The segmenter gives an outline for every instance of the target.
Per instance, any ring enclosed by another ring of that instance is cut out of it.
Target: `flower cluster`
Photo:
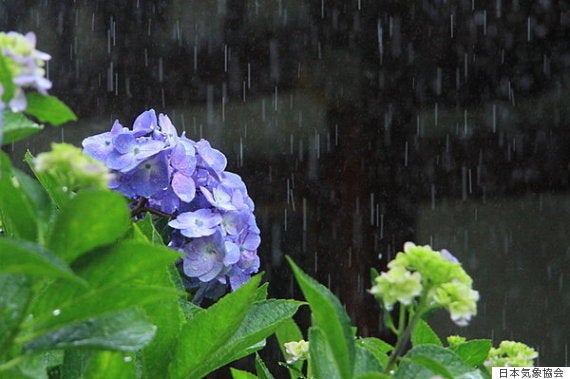
[[[258,271],[260,262],[256,252],[260,242],[260,232],[253,214],[254,205],[240,176],[225,170],[227,162],[226,157],[203,139],[196,142],[185,137],[184,133],[179,136],[175,127],[166,115],[159,114],[157,118],[154,110],[148,110],[139,115],[134,122],[132,130],[124,127],[116,120],[111,131],[86,138],[83,142],[84,151],[92,157],[104,163],[114,174],[109,187],[134,200],[136,204],[145,204],[146,209],[152,209],[169,215],[174,218],[167,224],[173,229],[170,247],[185,253],[182,266],[191,286],[200,287],[201,295],[211,295],[219,290],[219,285],[230,285],[232,289],[236,289],[248,280],[252,274]]]
[[[476,314],[476,304],[479,298],[478,292],[472,289],[472,280],[455,257],[446,250],[438,251],[433,251],[430,246],[418,246],[408,241],[404,246],[404,251],[397,254],[396,258],[388,264],[389,271],[383,273],[375,279],[376,284],[371,288],[370,292],[380,299],[387,310],[391,310],[397,301],[407,306],[419,297],[423,298],[429,308],[443,307],[450,312],[452,320],[457,324],[462,326],[467,325],[472,316]]]
[[[0,32],[0,63],[9,73],[12,79],[13,89],[6,88],[0,82],[0,112],[4,109],[6,105],[3,101],[8,101],[9,108],[14,112],[19,112],[26,109],[27,103],[23,88],[34,88],[43,95],[47,95],[47,90],[51,88],[52,84],[49,80],[45,78],[44,63],[52,57],[49,54],[36,50],[36,37],[34,33],[30,32],[25,35],[14,32]],[[7,93],[10,89],[11,94]]]
[[[485,362],[484,365],[490,369],[492,367],[532,367],[534,363],[534,359],[538,357],[538,353],[532,348],[523,343],[505,340],[501,342],[498,348],[491,348],[489,352],[488,358]]]
[[[107,168],[100,162],[88,156],[75,146],[63,143],[52,143],[52,151],[41,153],[34,159],[34,170],[40,173],[47,174],[57,179],[57,182],[63,184],[66,191],[73,192],[80,188],[91,188],[102,189],[107,187],[111,176]]]

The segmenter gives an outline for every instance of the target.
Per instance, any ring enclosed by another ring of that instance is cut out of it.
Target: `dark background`
[[[449,249],[462,261],[481,294],[479,314],[467,328],[456,328],[442,311],[432,320],[441,334],[458,333],[471,338],[515,339],[540,350],[539,366],[568,366],[570,291],[570,198],[569,194],[570,156],[570,5],[564,1],[399,0],[305,1],[156,1],[142,0],[98,1],[44,0],[40,1],[0,0],[0,30],[35,31],[39,49],[50,53],[49,77],[55,85],[51,92],[75,109],[80,121],[61,128],[52,128],[9,149],[18,160],[27,148],[36,153],[49,149],[49,141],[79,144],[84,137],[109,130],[115,118],[128,125],[148,107],[167,114],[192,139],[204,137],[228,156],[230,170],[242,175],[255,202],[258,222],[262,231],[262,245],[259,251],[272,296],[301,298],[283,258],[286,253],[341,298],[361,335],[388,335],[379,325],[379,309],[366,289],[370,287],[369,267],[382,269],[407,240]],[[278,360],[270,350],[264,356]]]

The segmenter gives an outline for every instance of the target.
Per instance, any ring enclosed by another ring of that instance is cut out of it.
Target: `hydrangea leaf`
[[[478,339],[474,340],[470,340],[449,349],[453,351],[468,365],[475,367],[483,364],[487,357],[492,346],[491,340],[487,339]]]
[[[314,326],[309,328],[309,353],[311,358],[310,362],[313,375],[318,378],[341,378],[342,373],[340,371],[331,345],[327,339],[324,331],[320,327]]]
[[[284,345],[286,343],[294,341],[299,341],[305,339],[300,329],[292,317],[283,321],[276,330],[275,332],[283,357],[286,357],[286,351]],[[303,365],[303,361],[297,361],[291,364],[291,365],[300,371]],[[297,378],[297,376],[294,372],[290,372],[291,379]]]
[[[256,372],[257,374],[259,379],[274,379],[274,377],[269,370],[259,355],[256,352],[255,359],[255,364]]]
[[[33,352],[56,349],[74,348],[78,347],[127,351],[136,351],[149,343],[154,336],[156,328],[147,318],[143,311],[139,309],[128,309],[123,311],[115,312],[69,324],[57,329],[48,332],[24,344],[24,352]]]
[[[26,117],[20,113],[15,113],[8,109],[4,109],[3,114],[3,125],[2,123],[3,139],[2,144],[6,145],[7,144],[18,141],[43,130],[44,126],[36,123]]]
[[[215,304],[205,310],[198,312],[183,326],[169,369],[170,377],[175,378],[202,377],[219,367],[216,361],[218,357],[217,352],[225,346],[229,338],[237,331],[249,310],[256,295],[258,285],[260,280],[260,276],[255,276],[239,289],[225,296]]]
[[[35,117],[41,122],[45,122],[57,126],[70,121],[76,121],[77,117],[71,109],[57,98],[54,96],[44,95],[34,92],[26,93],[27,105],[25,112]]]
[[[328,289],[307,275],[298,267],[294,263],[288,256],[287,258],[292,268],[296,279],[311,309],[315,325],[322,329],[325,338],[334,357],[333,364],[340,378],[351,378],[354,364],[354,356],[355,352],[354,339],[354,335],[351,325],[350,319],[341,303],[335,295]]]
[[[20,275],[0,273],[0,351],[8,351],[7,347],[15,336],[18,326],[24,317],[25,313],[31,293],[31,286],[27,277]]]
[[[356,343],[355,350],[355,360],[354,371],[353,375],[356,376],[364,374],[370,372],[378,372],[382,370],[383,366],[374,354],[366,348]]]
[[[56,218],[47,242],[47,247],[61,258],[67,262],[71,262],[83,254],[94,248],[112,243],[123,235],[130,227],[130,214],[124,198],[119,194],[108,191],[84,191],[79,193],[64,206]]]
[[[93,287],[99,287],[120,284],[132,283],[133,279],[151,285],[159,285],[170,288],[174,288],[172,281],[166,280],[162,275],[175,261],[181,257],[180,253],[171,249],[143,242],[126,240],[113,245],[109,248],[103,249],[84,256],[74,264],[76,272]],[[154,276],[158,276],[159,281],[152,280]]]
[[[113,286],[95,290],[71,293],[65,291],[64,298],[60,297],[57,293],[61,286],[54,286],[44,294],[46,298],[41,305],[34,306],[33,310],[35,317],[29,326],[30,332],[24,337],[22,342],[27,342],[41,338],[46,335],[51,335],[55,338],[59,338],[58,330],[75,331],[74,326],[85,327],[96,319],[121,311],[162,300],[166,297],[176,296],[179,292],[169,288],[144,285],[137,285],[130,283],[129,284]],[[41,342],[42,349],[48,346]],[[37,346],[32,343],[32,347]]]
[[[412,332],[411,339],[412,345],[415,346],[423,344],[434,344],[438,346],[443,346],[442,342],[437,335],[429,325],[428,323],[423,320],[419,320],[418,324],[415,327]]]
[[[389,359],[387,353],[393,349],[393,347],[384,341],[377,338],[371,337],[366,338],[358,338],[356,341],[356,346],[363,348],[369,351],[376,359],[379,362],[381,367],[385,367],[387,364]]]
[[[230,372],[232,376],[232,379],[256,379],[259,377],[255,375],[246,371],[241,370],[233,368],[230,368]]]
[[[15,175],[14,170],[9,159],[4,152],[0,151],[0,219],[4,230],[7,236],[17,237],[35,242],[38,231],[38,221],[33,203],[26,193],[26,191],[22,191],[22,185]]]
[[[157,327],[156,337],[144,348],[140,354],[146,378],[156,378],[163,377],[168,370],[168,365],[170,360],[173,355],[180,333],[182,326],[185,321],[185,316],[181,307],[181,303],[190,303],[187,301],[181,301],[179,296],[166,296],[157,302],[143,306],[149,318]],[[178,288],[174,279],[179,279],[180,276],[175,266],[171,264],[151,270],[143,271],[149,273],[144,277],[147,282],[165,287]]]
[[[85,285],[84,281],[73,273],[73,271],[62,261],[57,257],[42,247],[33,243],[26,241],[18,240],[11,238],[0,238],[0,260],[2,264],[0,267],[0,271],[5,272],[16,273],[35,276],[42,278],[62,278],[73,281],[77,284]]]
[[[75,349],[67,349],[61,369],[61,378],[81,378],[85,379],[106,378],[137,378],[137,373],[136,361],[132,354],[115,351],[99,351]]]
[[[483,374],[478,370],[465,364],[461,358],[451,350],[435,345],[430,344],[428,345],[420,345],[413,348],[406,354],[394,376],[395,379],[405,379],[409,378],[426,379],[431,378],[435,375],[439,375],[444,378],[455,379],[484,379]]]
[[[296,312],[298,308],[302,303],[292,300],[274,299],[259,301],[254,303],[236,332],[226,343],[222,348],[218,350],[215,364],[219,367],[248,355],[253,351],[248,348],[257,344],[275,332],[282,322],[291,318]]]

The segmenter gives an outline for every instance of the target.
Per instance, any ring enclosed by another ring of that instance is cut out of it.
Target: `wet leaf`
[[[344,308],[336,296],[328,289],[307,275],[298,267],[294,263],[288,256],[287,258],[295,275],[295,277],[311,309],[315,326],[318,326],[322,331],[324,340],[319,343],[328,343],[331,352],[334,359],[332,363],[335,367],[338,376],[342,378],[348,378],[352,377],[354,362],[355,349],[354,342],[354,334],[352,329],[350,320]],[[328,350],[322,346],[318,349]]]
[[[156,328],[147,318],[143,311],[139,309],[131,309],[91,318],[50,331],[24,344],[24,352],[80,347],[128,351],[135,351],[149,343],[155,334]]]
[[[108,191],[84,191],[79,193],[64,206],[56,218],[47,242],[47,247],[67,262],[72,262],[78,257],[92,249],[112,243],[125,234],[130,225],[130,214],[124,198],[119,194]]]
[[[412,345],[415,346],[422,344],[434,344],[438,346],[443,346],[442,342],[437,335],[429,325],[428,323],[423,320],[419,320],[418,324],[415,327],[412,332],[411,339]]]
[[[71,109],[57,98],[54,96],[44,95],[34,92],[26,93],[27,102],[27,106],[25,110],[25,113],[32,115],[41,122],[45,122],[57,126],[70,121],[76,121],[77,117]]]
[[[219,367],[217,352],[225,346],[229,338],[236,333],[252,304],[255,297],[260,279],[259,275],[254,277],[236,291],[226,295],[215,304],[208,308],[195,314],[183,327],[169,369],[171,378],[202,377]]]
[[[21,275],[0,273],[0,351],[8,351],[4,348],[10,345],[11,340],[13,339],[18,331],[18,326],[24,317],[28,302],[31,296],[31,286],[27,277]]]
[[[8,109],[4,109],[2,130],[3,132],[3,137],[2,144],[6,145],[7,144],[18,141],[43,130],[44,126],[36,123],[26,117],[22,114],[12,112]]]
[[[33,203],[23,190],[22,185],[15,175],[14,170],[9,159],[4,152],[0,151],[0,219],[6,235],[20,238],[32,241],[36,240],[38,231],[37,218],[34,210]]]
[[[61,278],[73,281],[77,284],[85,286],[86,282],[74,274],[72,270],[60,259],[56,256],[42,247],[31,242],[19,240],[11,238],[0,238],[0,260],[2,264],[0,271],[5,272],[24,274],[42,278]]]

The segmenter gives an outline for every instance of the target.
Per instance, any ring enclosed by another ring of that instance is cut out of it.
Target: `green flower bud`
[[[63,143],[59,144],[53,143],[51,151],[39,154],[34,160],[34,169],[39,173],[45,173],[51,176],[66,191],[75,191],[88,188],[103,189],[107,188],[111,175],[108,169],[105,165],[83,153],[82,150],[72,145]]]
[[[484,364],[489,370],[493,367],[532,367],[534,364],[534,359],[538,358],[538,353],[532,348],[523,343],[505,340],[501,342],[498,348],[491,348],[487,359]]]
[[[407,305],[411,304],[412,300],[421,293],[422,289],[421,281],[422,279],[421,274],[417,272],[411,272],[402,267],[398,266],[390,269],[387,273],[385,271],[375,279],[376,283],[369,291],[384,302],[384,306],[387,310],[391,310],[394,304],[399,301],[403,304]]]
[[[299,360],[306,360],[309,355],[309,342],[302,340],[297,342],[293,341],[293,342],[284,343],[285,350],[287,355],[289,356],[286,361],[289,365]]]
[[[449,347],[455,347],[462,344],[466,342],[466,338],[461,336],[456,335],[452,335],[447,337],[447,340]]]

